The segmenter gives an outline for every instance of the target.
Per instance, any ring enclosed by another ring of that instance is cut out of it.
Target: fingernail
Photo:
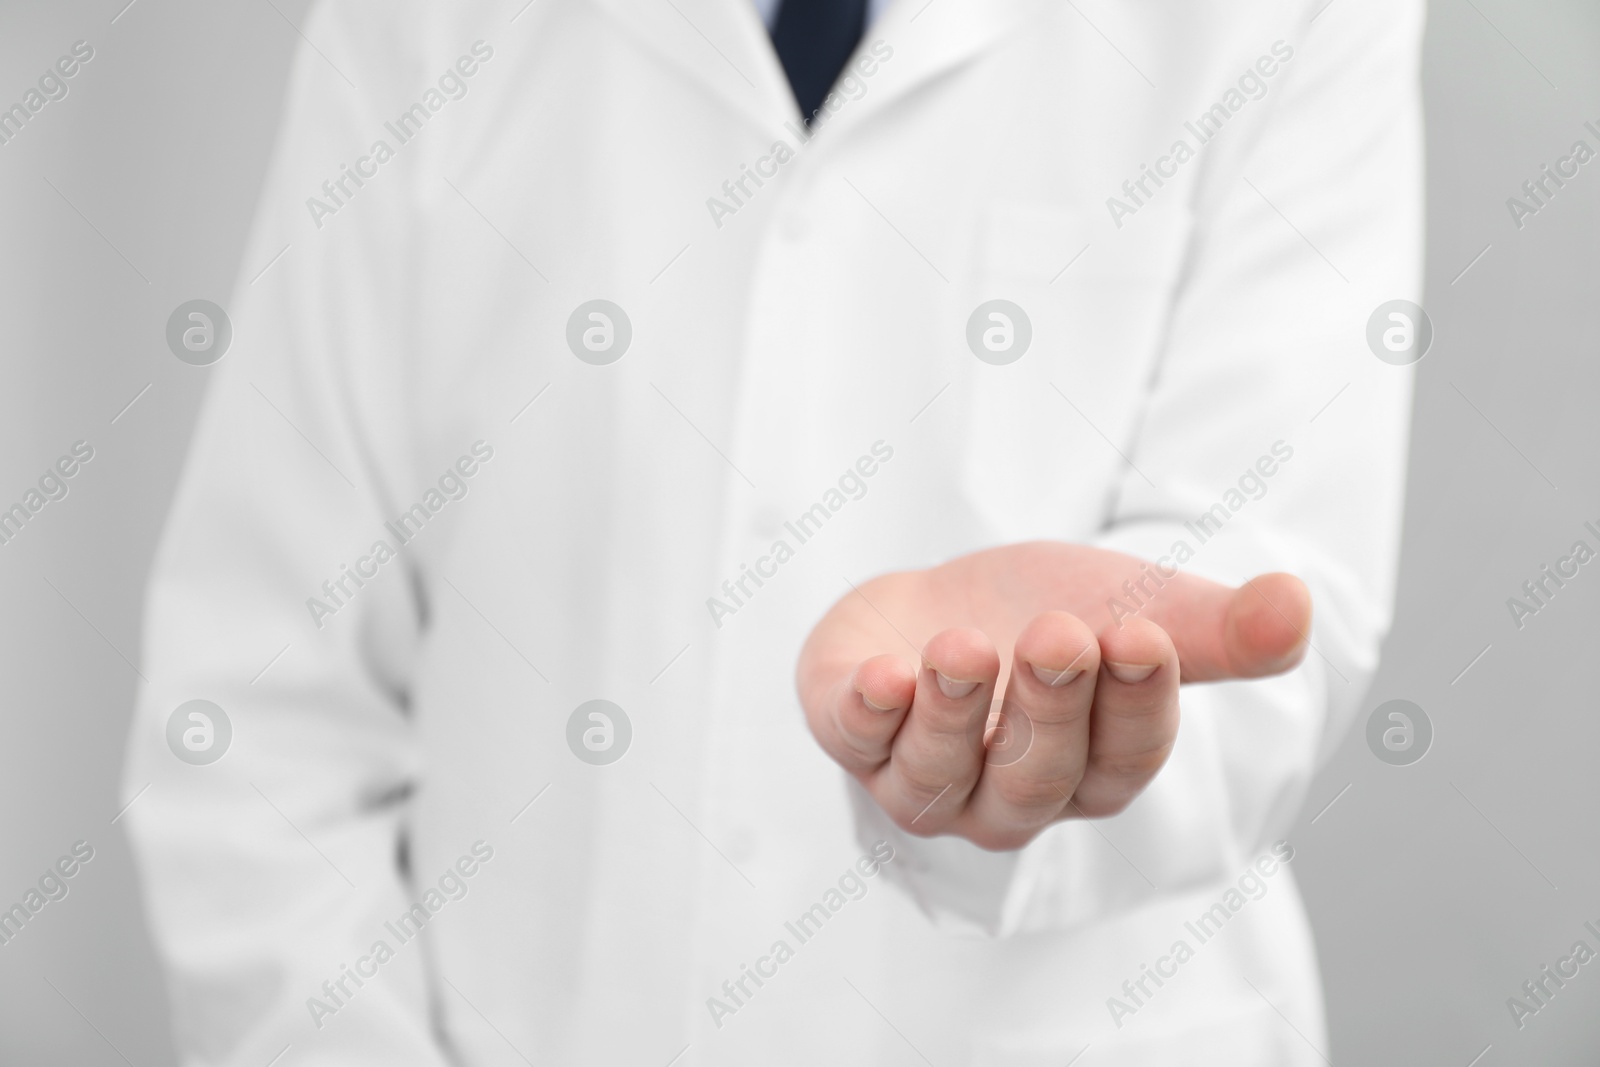
[[[858,689],[858,693],[866,705],[873,710],[884,713],[897,710],[893,707],[882,706],[872,700],[863,692]]]
[[[938,687],[947,698],[958,699],[966,696],[973,692],[979,684],[975,681],[959,681],[948,677],[941,672],[935,671]]]
[[[1070,682],[1082,673],[1081,669],[1070,667],[1060,671],[1049,669],[1033,664],[1031,668],[1036,677],[1043,683],[1051,687],[1057,687],[1062,686]]]
[[[1125,684],[1133,684],[1144,681],[1154,673],[1158,665],[1148,665],[1107,662],[1106,667],[1115,679]]]

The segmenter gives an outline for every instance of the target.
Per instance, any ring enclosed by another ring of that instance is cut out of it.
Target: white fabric
[[[1290,826],[1314,770],[1352,719],[1391,613],[1411,374],[1373,358],[1363,336],[1372,308],[1420,287],[1419,2],[1274,3],[1206,0],[1175,6],[971,0],[892,5],[862,43],[888,53],[803,145],[791,96],[749,0],[559,2],[530,6],[373,2],[317,6],[294,66],[281,138],[230,312],[233,320],[149,590],[143,693],[126,776],[128,815],[187,1064],[309,1065],[913,1063],[1021,1065],[1174,1063],[1313,1064],[1327,1051],[1315,957],[1290,862],[1205,945],[1186,932]],[[1150,790],[1116,819],[1059,824],[1018,855],[992,856],[954,839],[915,841],[890,829],[808,737],[792,686],[795,655],[811,624],[854,580],[1020,539],[1056,537],[1160,557],[1279,440],[1294,452],[1186,567],[1229,582],[1275,568],[1302,574],[1316,597],[1315,653],[1286,677],[1188,688],[1177,751]],[[1294,51],[1206,144],[1115,226],[1106,200],[1158,159],[1278,41]],[[989,298],[1014,300],[1032,319],[1033,347],[1009,367],[981,363],[965,345],[967,317]],[[165,741],[171,711],[189,699],[215,700],[234,725],[231,750],[209,767],[181,763]],[[573,309],[601,297],[626,310],[632,345],[609,367],[580,362],[565,342]],[[601,697],[627,711],[632,747],[609,767],[582,763],[566,742],[573,709]],[[786,930],[881,838],[895,855],[804,945]],[[480,40],[492,52],[403,146],[386,128]],[[803,546],[783,525],[821,501],[878,441],[893,453]],[[706,603],[783,538],[795,550],[732,615],[715,624]],[[1195,955],[1128,1016],[1107,1002],[1186,937]],[[729,1017],[707,1005],[782,938],[795,952]],[[459,485],[394,560],[369,561],[389,521]],[[317,624],[307,603],[347,565],[377,572]],[[734,205],[722,189],[782,140],[794,156]],[[345,966],[376,970],[319,1021],[309,1003]],[[321,189],[344,163],[370,174],[335,209]],[[404,944],[386,927],[418,901],[430,919]],[[395,158],[360,163],[381,137]],[[394,958],[362,963],[382,939]]]

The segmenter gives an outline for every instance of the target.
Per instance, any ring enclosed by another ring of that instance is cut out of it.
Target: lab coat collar
[[[798,109],[758,11],[749,0],[591,0],[680,73],[695,80],[733,110],[766,130],[799,118]],[[1039,0],[896,0],[864,34],[862,49],[881,39],[895,48],[892,77],[875,86],[853,118],[858,122],[929,81],[983,53],[1019,27],[1039,9]]]
[[[882,39],[895,48],[891,77],[867,95],[868,106],[861,109],[862,115],[882,109],[897,98],[987,52],[1041,10],[1040,0],[895,0],[864,35],[864,45]]]
[[[591,0],[634,37],[639,44],[660,56],[673,69],[697,82],[733,110],[766,130],[798,117],[798,109],[758,11],[750,0]]]

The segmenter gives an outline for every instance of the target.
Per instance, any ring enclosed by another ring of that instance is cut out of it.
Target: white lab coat
[[[1327,1051],[1315,954],[1289,862],[1227,894],[1290,828],[1314,770],[1355,714],[1391,611],[1411,375],[1367,351],[1367,316],[1420,286],[1419,3],[1206,0],[1182,5],[956,0],[893,4],[861,45],[876,61],[808,143],[750,0],[320,5],[306,24],[259,218],[230,309],[234,340],[215,377],[149,591],[143,694],[126,777],[130,827],[187,1063],[313,1065],[668,1064],[1026,1065],[1194,1063],[1311,1064]],[[1314,650],[1301,668],[1273,680],[1184,688],[1182,729],[1169,766],[1123,815],[1057,824],[1019,854],[987,854],[956,839],[909,839],[877,815],[808,736],[792,684],[799,643],[850,581],[1034,537],[1089,542],[1155,559],[1188,540],[1191,572],[1231,582],[1277,568],[1303,575],[1315,596]],[[165,732],[173,708],[213,700],[233,724],[231,748],[204,767],[174,758]],[[966,345],[968,316],[997,297],[1026,311],[1032,346],[1009,366],[980,361]],[[595,298],[625,309],[632,342],[609,366],[579,360],[566,341],[569,316]],[[591,766],[567,742],[573,709],[600,698],[625,710],[632,738],[620,761]],[[1281,41],[1259,99],[1227,92]],[[1227,122],[1206,145],[1185,126],[1220,102]],[[1203,544],[1185,524],[1220,503],[1227,523]],[[404,144],[387,125],[418,102],[428,119]],[[391,524],[419,503],[427,523],[402,548]],[[1186,926],[1221,903],[1227,925],[1203,942]],[[802,941],[787,925],[821,902],[828,922]],[[420,937],[395,921],[416,903],[427,921]],[[1131,197],[1145,163],[1171,175]],[[1272,476],[1240,480],[1279,445]]]

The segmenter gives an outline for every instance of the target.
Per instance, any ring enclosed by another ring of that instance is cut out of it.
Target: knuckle
[[[1107,712],[1119,722],[1149,728],[1155,728],[1162,725],[1164,720],[1175,712],[1177,705],[1176,695],[1164,692],[1142,694],[1123,694]]]
[[[1155,748],[1133,753],[1091,754],[1088,768],[1096,774],[1118,779],[1131,779],[1144,780],[1153,777],[1165,763],[1171,751],[1171,744],[1165,744]]]
[[[940,832],[963,811],[970,788],[970,782],[964,782],[947,777],[915,776],[907,775],[897,762],[895,782],[882,805],[898,828],[916,836],[931,836]]]
[[[1092,703],[1081,694],[1063,694],[1058,697],[1053,693],[1045,699],[1031,700],[1026,711],[1019,707],[1014,707],[1008,698],[1005,714],[1021,713],[1036,727],[1057,731],[1067,731],[1079,726],[1087,721],[1092,711]]]
[[[1063,807],[1071,796],[1070,782],[1064,780],[1028,778],[1017,776],[1000,777],[995,781],[997,796],[1007,807],[1029,814],[1053,813]]]
[[[861,730],[853,730],[847,725],[842,724],[839,733],[839,746],[843,758],[839,761],[854,764],[867,764],[880,763],[884,757],[884,742],[882,738]]]
[[[953,702],[941,698],[941,701],[919,700],[913,710],[918,726],[930,736],[942,740],[965,737],[974,727],[975,712],[967,701]]]
[[[942,794],[947,795],[961,791],[959,787],[966,782],[971,771],[965,767],[958,773],[954,772],[947,761],[937,766],[931,763],[915,760],[896,759],[895,764],[902,789],[908,803],[915,803],[920,807],[932,803]]]

